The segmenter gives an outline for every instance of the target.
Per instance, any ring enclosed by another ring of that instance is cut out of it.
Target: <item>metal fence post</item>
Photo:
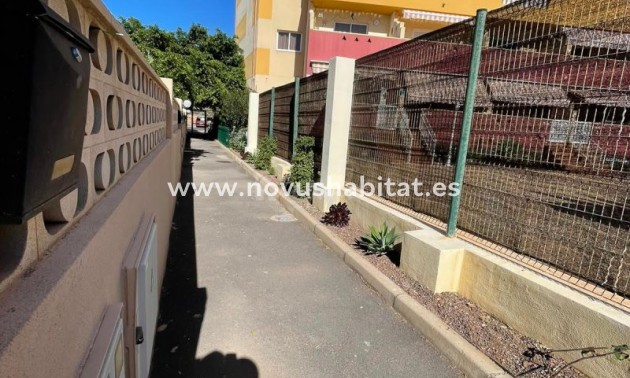
[[[269,127],[269,138],[273,138],[274,116],[275,118],[275,87],[271,89],[270,112]]]
[[[461,200],[461,195],[463,188],[466,161],[474,111],[476,92],[482,52],[487,12],[484,8],[477,11],[477,12],[468,81],[463,116],[456,170],[454,181],[460,190],[459,194],[452,197],[450,207],[447,230],[447,236],[451,237],[455,236],[457,229],[457,224]]]
[[[295,157],[296,153],[297,153],[296,148],[296,144],[299,133],[299,115],[300,93],[300,78],[296,76],[295,81],[295,87],[293,112],[292,135],[292,157]]]

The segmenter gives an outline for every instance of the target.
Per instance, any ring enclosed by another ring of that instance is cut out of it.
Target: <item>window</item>
[[[566,120],[552,120],[549,141],[553,143],[565,143],[569,142],[575,144],[588,144],[592,133],[593,124],[589,122],[582,122]]]
[[[367,25],[363,24],[340,23],[335,23],[334,31],[339,32],[351,33],[360,34],[368,34],[368,29]]]
[[[292,32],[284,32],[278,31],[277,50],[290,51],[295,51],[297,52],[301,51],[301,34]]]

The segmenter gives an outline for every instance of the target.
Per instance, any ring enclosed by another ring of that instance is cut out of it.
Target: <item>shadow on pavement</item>
[[[203,129],[192,128],[192,130],[188,125],[187,132],[187,137],[190,138],[213,141],[218,139],[218,128],[214,127],[211,128],[206,131]]]
[[[201,361],[197,361],[194,377],[223,378],[223,377],[246,378],[256,378],[259,376],[257,367],[254,362],[248,359],[237,359],[236,354],[231,354],[223,355],[222,353],[214,351]]]
[[[206,288],[197,288],[196,243],[194,209],[194,193],[190,190],[187,195],[177,199],[170,239],[170,244],[165,276],[161,293],[159,317],[152,361],[151,377],[234,377],[253,378],[258,377],[257,367],[251,360],[239,359],[233,354],[224,355],[219,352],[213,352],[201,360],[196,360],[196,355],[207,298]],[[181,183],[193,182],[193,164],[207,153],[206,151],[190,149],[187,142],[182,168]]]

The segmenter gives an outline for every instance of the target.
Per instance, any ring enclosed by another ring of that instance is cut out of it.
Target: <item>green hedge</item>
[[[229,127],[223,125],[219,125],[218,130],[218,138],[219,142],[225,146],[229,146],[230,144],[230,135],[231,131]]]

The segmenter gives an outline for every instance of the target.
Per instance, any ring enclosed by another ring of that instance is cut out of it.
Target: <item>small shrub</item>
[[[264,136],[259,140],[258,145],[257,151],[252,155],[252,162],[255,168],[259,170],[263,170],[268,171],[271,167],[271,159],[275,154],[277,150],[277,144],[275,139]]]
[[[247,128],[242,127],[240,128],[233,128],[230,134],[230,148],[238,152],[243,153],[247,144]]]
[[[295,147],[296,149],[296,153],[292,161],[292,166],[288,181],[289,185],[292,185],[292,190],[293,194],[299,197],[307,197],[311,195],[307,188],[311,188],[314,180],[314,151],[315,141],[313,137],[298,137]]]
[[[372,226],[370,226],[370,233],[367,235],[357,240],[357,245],[363,249],[366,254],[374,254],[377,256],[386,255],[394,251],[395,242],[400,237],[396,233],[395,227],[390,229],[384,222],[381,228],[377,230]]]
[[[308,152],[312,151],[315,145],[315,141],[314,137],[306,136],[301,136],[297,138],[295,146],[296,150],[297,153],[304,152]]]
[[[337,203],[339,204],[332,205],[327,213],[323,216],[322,221],[325,224],[334,226],[339,227],[346,227],[349,223],[351,213],[348,208],[346,203]]]

